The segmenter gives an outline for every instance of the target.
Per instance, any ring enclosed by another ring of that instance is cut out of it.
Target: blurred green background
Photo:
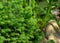
[[[51,10],[52,5],[60,6],[59,4],[60,2],[59,0],[57,1],[58,0],[51,1],[53,0],[0,0],[0,43],[40,43],[41,40],[44,35],[43,30],[43,29],[48,21],[51,19],[55,19],[54,18],[51,14],[50,12]],[[47,10],[46,8],[47,6]],[[49,19],[46,19],[47,18]]]

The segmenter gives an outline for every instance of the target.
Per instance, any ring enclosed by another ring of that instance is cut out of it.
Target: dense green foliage
[[[49,40],[48,43],[56,43],[52,40]]]
[[[42,4],[40,2],[44,0],[0,0],[0,43],[39,43],[42,38],[43,34],[43,32],[41,32],[41,27],[42,29],[45,25],[47,21],[51,19],[51,16],[53,18],[51,15],[50,17],[50,13],[49,13],[51,9],[50,10],[51,4],[52,3],[48,3],[49,2],[45,1],[44,1],[43,5],[44,4],[42,7]],[[47,5],[49,4],[48,9],[49,10],[45,10],[43,9],[45,5]],[[48,20],[47,18],[46,20],[47,16],[49,16]],[[48,2],[46,3],[48,4],[44,3],[46,2]],[[43,14],[44,15],[41,14],[42,12]]]
[[[0,43],[34,43],[38,42],[41,38],[39,31],[39,27],[37,25],[37,21],[34,15],[35,9],[34,11],[35,5],[35,1],[33,0],[28,0],[30,1],[26,0],[0,0]],[[32,4],[32,2],[33,2],[33,3]]]

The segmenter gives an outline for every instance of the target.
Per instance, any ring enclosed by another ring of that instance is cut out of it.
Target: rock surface
[[[40,43],[48,43],[49,40],[52,40],[56,43],[60,43],[60,29],[58,25],[55,20],[50,20],[46,26],[45,31],[45,35]]]

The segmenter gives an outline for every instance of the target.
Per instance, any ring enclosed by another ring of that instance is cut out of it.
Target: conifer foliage
[[[35,17],[33,16],[35,16],[34,13],[35,9],[34,11],[35,5],[35,0],[0,0],[0,43],[37,43],[41,38],[39,31],[39,27],[37,25],[37,21]]]

